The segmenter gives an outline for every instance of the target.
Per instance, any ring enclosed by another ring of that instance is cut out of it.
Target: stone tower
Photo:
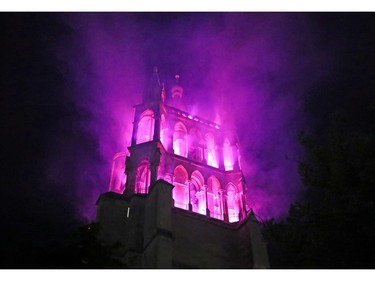
[[[176,74],[176,84],[171,87],[170,101],[166,104],[166,90],[161,81],[156,67],[150,81],[144,92],[142,103],[135,106],[132,141],[127,153],[122,152],[115,155],[113,165],[109,191],[101,195],[97,203],[97,221],[100,226],[100,238],[109,245],[117,245],[113,252],[113,256],[132,268],[269,268],[267,251],[260,232],[259,223],[251,209],[246,205],[246,187],[240,164],[240,159],[236,137],[234,133],[217,124],[192,115],[184,110],[183,89]]]

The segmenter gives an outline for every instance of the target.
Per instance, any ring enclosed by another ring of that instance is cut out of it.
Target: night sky
[[[1,63],[0,103],[1,153],[1,268],[29,265],[40,247],[62,240],[77,226],[92,221],[95,213],[95,203],[100,193],[107,191],[113,154],[126,149],[131,137],[133,106],[141,102],[142,93],[155,65],[168,90],[176,73],[180,75],[189,112],[213,120],[219,115],[237,130],[241,146],[244,172],[247,180],[249,205],[263,218],[283,218],[287,213],[289,205],[304,196],[297,165],[304,152],[296,138],[301,131],[319,132],[327,121],[329,114],[337,107],[343,105],[350,109],[353,122],[367,128],[373,121],[367,119],[362,106],[374,101],[375,29],[375,17],[373,13],[0,13]],[[347,99],[347,93],[357,92],[357,100]]]

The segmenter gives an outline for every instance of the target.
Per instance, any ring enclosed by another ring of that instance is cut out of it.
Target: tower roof
[[[172,87],[171,89],[172,99],[179,98],[181,99],[183,95],[183,89],[180,82],[180,76],[181,75],[177,74],[175,76],[175,83]]]
[[[180,81],[180,76],[181,75],[177,74],[175,76],[175,82],[173,86],[171,88],[171,98],[170,105],[179,109],[186,110],[186,106],[184,102],[183,101],[183,88]]]

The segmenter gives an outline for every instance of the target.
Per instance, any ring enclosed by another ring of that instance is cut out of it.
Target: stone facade
[[[232,269],[269,268],[268,256],[265,243],[263,241],[258,222],[252,212],[243,220],[235,223],[228,223],[212,218],[174,207],[172,195],[173,186],[163,180],[158,180],[151,186],[149,194],[134,194],[129,197],[110,192],[101,195],[98,201],[97,219],[101,229],[100,238],[110,246],[119,245],[114,252],[114,256],[131,268],[175,268]]]
[[[135,106],[132,141],[127,153],[121,152],[115,155],[109,192],[101,195],[98,201],[97,220],[101,229],[100,235],[102,240],[114,247],[113,255],[131,268],[269,268],[266,248],[255,215],[248,207],[246,201],[246,186],[240,163],[240,156],[237,139],[233,131],[227,130],[228,126],[208,121],[165,103],[165,89],[155,69],[152,79],[143,96],[142,104]],[[183,87],[177,82],[172,88],[172,104],[182,106],[183,102]]]

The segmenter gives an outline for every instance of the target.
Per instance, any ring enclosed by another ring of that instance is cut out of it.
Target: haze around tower
[[[59,164],[58,160],[51,159],[56,165],[48,171],[50,180],[73,182],[75,205],[81,217],[92,218],[96,197],[108,188],[108,184],[112,158],[115,153],[127,150],[131,136],[133,105],[140,103],[142,94],[154,66],[158,66],[160,78],[165,84],[168,96],[176,74],[181,75],[180,80],[184,90],[184,99],[190,113],[214,121],[219,117],[237,132],[241,147],[241,162],[247,182],[249,204],[262,218],[281,217],[287,213],[289,205],[299,197],[301,187],[297,165],[302,152],[297,140],[297,135],[304,125],[303,100],[311,88],[332,69],[328,50],[323,51],[317,48],[314,23],[308,15],[280,13],[91,13],[87,14],[60,14],[60,20],[70,28],[69,40],[57,50],[60,56],[63,67],[67,68],[66,77],[71,83],[66,95],[85,116],[78,121],[77,128],[92,140],[96,150],[95,159],[85,154],[70,160],[76,168],[74,174],[61,178],[53,172]]]

